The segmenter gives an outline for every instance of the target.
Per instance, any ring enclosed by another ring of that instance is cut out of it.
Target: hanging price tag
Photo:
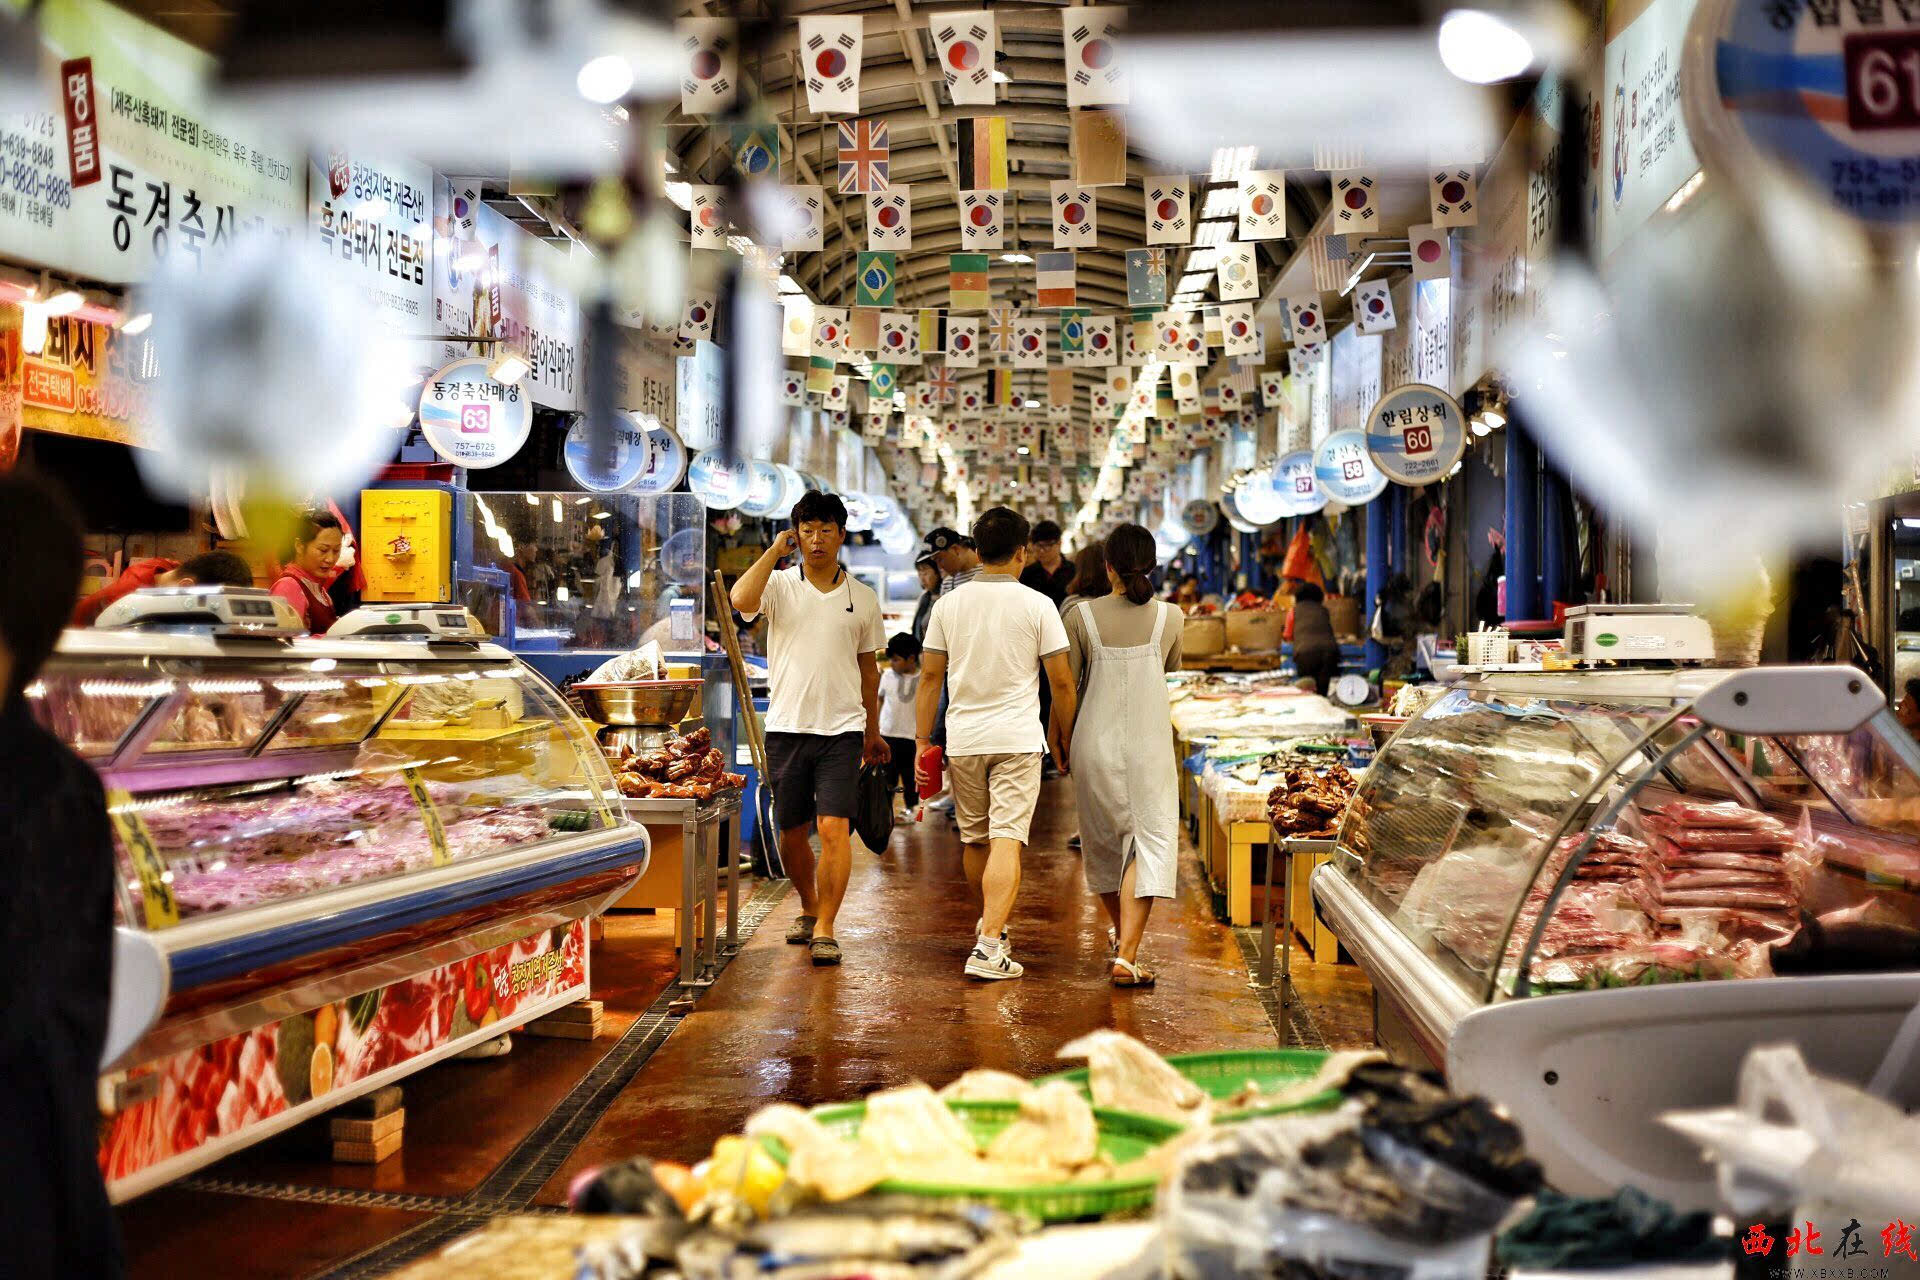
[[[452,860],[443,824],[429,795],[424,781],[416,767],[410,766],[402,770],[403,777],[420,813],[428,835],[433,854],[434,866],[448,866]]]
[[[143,905],[146,924],[149,929],[159,929],[177,924],[180,918],[178,905],[165,864],[144,821],[133,808],[133,798],[127,791],[115,788],[107,793],[109,817],[134,866],[142,887]]]

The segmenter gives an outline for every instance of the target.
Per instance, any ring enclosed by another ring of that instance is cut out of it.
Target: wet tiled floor
[[[997,985],[970,981],[961,972],[978,909],[962,873],[957,840],[943,818],[900,828],[884,857],[858,853],[839,932],[847,962],[839,969],[813,969],[804,949],[782,943],[799,903],[789,894],[538,1192],[537,1203],[557,1204],[579,1170],[637,1153],[692,1162],[767,1101],[830,1103],[917,1078],[939,1085],[975,1065],[1034,1075],[1059,1069],[1057,1047],[1089,1029],[1114,1026],[1166,1053],[1274,1046],[1277,1037],[1265,1009],[1249,988],[1243,952],[1233,933],[1214,920],[1191,852],[1183,860],[1180,897],[1156,911],[1141,955],[1161,976],[1154,990],[1118,991],[1105,981],[1105,917],[1083,886],[1079,856],[1065,846],[1074,823],[1070,782],[1047,784],[1010,929],[1025,978]],[[334,1189],[388,1193],[388,1205],[320,1204],[169,1187],[120,1210],[135,1276],[244,1274],[288,1277],[320,1274],[471,1194],[653,1003],[673,977],[671,930],[666,917],[615,916],[594,952],[595,994],[607,1007],[608,1025],[593,1043],[517,1038],[508,1058],[440,1064],[405,1082],[408,1117],[403,1152],[377,1167],[336,1166],[316,1157],[312,1133],[289,1134],[216,1165],[207,1174],[315,1194]],[[1371,1042],[1369,990],[1357,967],[1304,964],[1296,951],[1296,1027],[1332,1047]],[[425,1214],[391,1207],[393,1193],[448,1197]]]

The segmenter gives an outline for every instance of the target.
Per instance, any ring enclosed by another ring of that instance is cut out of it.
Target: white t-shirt
[[[1009,576],[985,573],[938,599],[933,609],[923,649],[947,655],[947,753],[953,756],[1043,752],[1046,748],[1045,730],[1039,718],[1039,678],[1042,659],[1067,650],[1068,638],[1052,601]]]
[[[913,740],[916,736],[916,700],[921,676],[917,672],[902,676],[888,665],[881,673],[879,692],[880,704],[880,732],[885,737]]]
[[[745,616],[749,621],[763,614],[770,620],[768,645],[770,704],[765,727],[770,732],[828,735],[865,731],[866,719],[861,693],[860,654],[873,654],[885,645],[880,609],[874,591],[842,569],[839,581],[824,594],[807,581],[800,566],[774,572],[762,596],[759,613]]]

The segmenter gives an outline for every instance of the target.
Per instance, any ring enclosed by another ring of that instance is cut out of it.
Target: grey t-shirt
[[[1103,646],[1110,648],[1138,646],[1149,643],[1156,620],[1156,612],[1164,603],[1153,599],[1144,605],[1135,605],[1119,594],[1088,601],[1082,601],[1066,609],[1063,618],[1067,632],[1069,661],[1078,692],[1084,696],[1087,684],[1087,670],[1092,654],[1092,642],[1086,627],[1086,614],[1091,609]],[[1162,632],[1161,644],[1165,671],[1180,670],[1183,618],[1174,606],[1164,606],[1171,611]]]

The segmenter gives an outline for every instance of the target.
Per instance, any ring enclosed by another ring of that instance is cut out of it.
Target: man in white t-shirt
[[[980,575],[942,596],[934,607],[924,642],[916,744],[923,793],[931,784],[932,742],[943,678],[948,691],[945,750],[969,880],[982,895],[983,911],[965,970],[968,976],[990,980],[1020,978],[1024,968],[1012,959],[1006,927],[1020,884],[1020,863],[1040,789],[1043,759],[1050,742],[1060,769],[1068,769],[1067,732],[1077,708],[1064,628],[1050,599],[1018,582],[1029,534],[1028,521],[1007,507],[994,507],[981,515],[972,532],[981,563]],[[1039,674],[1043,669],[1052,694],[1051,723],[1044,732],[1039,717]]]
[[[876,653],[886,642],[874,590],[850,576],[838,561],[847,519],[845,506],[837,496],[810,491],[793,507],[792,525],[731,588],[731,604],[748,620],[767,615],[770,706],[766,721],[766,747],[781,857],[801,899],[801,916],[786,936],[789,943],[809,946],[814,965],[838,965],[842,957],[834,932],[851,869],[851,827],[860,765],[888,763],[889,751],[880,733]],[[776,573],[777,562],[798,549],[800,564]],[[818,828],[821,846],[817,864],[809,839],[809,826]]]

